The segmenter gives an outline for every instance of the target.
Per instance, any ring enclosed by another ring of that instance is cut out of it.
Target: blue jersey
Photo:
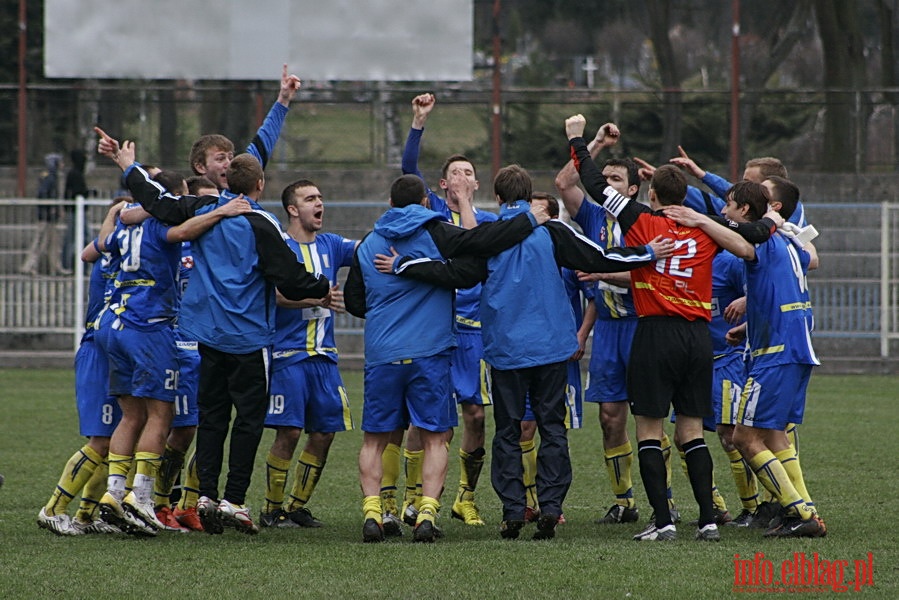
[[[786,364],[820,364],[812,348],[811,331],[813,320],[806,279],[810,256],[782,235],[775,233],[767,242],[756,246],[754,261],[746,261],[748,337],[752,368],[762,368]]]
[[[619,247],[624,246],[623,237],[619,223],[606,210],[584,198],[578,212],[573,218],[583,231],[585,236],[605,250],[612,247]],[[607,319],[637,318],[630,288],[617,286],[607,282],[596,282],[593,297],[596,307],[597,319],[609,320]]]
[[[481,331],[480,306],[481,284],[479,283],[472,287],[457,290],[455,308],[456,325],[459,330],[468,330]],[[402,166],[403,174],[413,174],[424,180],[422,173],[418,170],[418,161],[420,142],[424,130],[411,128],[404,149],[402,160]],[[427,191],[430,209],[444,216],[448,221],[461,226],[461,214],[451,210],[444,198],[435,193],[428,186]],[[496,221],[498,217],[493,213],[474,209],[475,217],[477,224]]]
[[[705,194],[697,187],[689,186],[685,200],[684,205],[704,214],[712,213],[720,216],[722,209],[726,203],[724,199],[732,184],[723,178],[707,171],[701,181],[712,190],[713,195]],[[792,215],[787,220],[800,227],[805,227],[807,223],[803,204],[799,201]]]
[[[709,324],[709,328],[712,339],[713,353],[716,359],[729,354],[742,352],[742,347],[729,345],[725,340],[726,333],[739,323],[728,323],[724,318],[724,311],[733,301],[745,295],[745,272],[744,261],[727,251],[723,249],[715,258],[713,262],[712,285],[711,320]]]
[[[334,337],[334,320],[330,309],[319,307],[296,309],[277,306],[276,311],[276,328],[273,358],[282,365],[292,364],[313,356],[325,356],[336,363],[339,358]],[[316,235],[315,241],[310,243],[301,243],[290,238],[287,243],[310,273],[327,276],[332,286],[337,283],[337,271],[342,267],[351,267],[356,242],[331,233],[321,233]]]
[[[101,255],[100,259],[93,263],[92,262],[89,280],[87,305],[85,313],[85,329],[81,339],[82,344],[86,341],[92,340],[94,336],[94,325],[102,310],[105,304],[105,292],[107,284],[104,274],[105,255]]]
[[[115,288],[110,299],[110,307],[122,321],[138,329],[153,330],[170,325],[177,314],[179,303],[178,273],[180,258],[180,244],[169,243],[166,238],[169,227],[154,218],[148,218],[139,224],[128,226],[119,223],[107,242],[107,247],[115,247],[121,256],[120,268],[114,284]]]
[[[459,330],[473,330],[479,332],[481,328],[480,311],[481,284],[479,283],[473,287],[457,290],[456,294],[455,313],[456,324]],[[451,210],[443,199],[428,188],[428,195],[431,209],[443,215],[450,221],[461,226],[461,214]],[[493,213],[475,210],[475,217],[477,224],[495,221],[499,218]]]

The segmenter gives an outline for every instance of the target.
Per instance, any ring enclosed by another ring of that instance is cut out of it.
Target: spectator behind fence
[[[80,196],[86,198],[91,195],[91,191],[88,187],[85,176],[86,154],[83,150],[77,148],[70,151],[69,155],[71,162],[71,166],[66,174],[63,195],[64,200],[73,200]],[[60,264],[67,269],[73,268],[74,262],[75,230],[75,207],[66,203],[63,207],[62,216],[66,225],[60,257]],[[84,240],[91,239],[85,219],[84,230]]]
[[[60,261],[61,254],[59,234],[56,227],[60,216],[59,206],[52,204],[38,206],[37,211],[38,226],[25,260],[20,269],[20,273],[34,276],[38,275],[42,257],[46,254],[48,261],[48,273],[55,275],[63,275],[70,274],[71,270],[65,268]],[[51,153],[44,156],[45,168],[40,177],[37,194],[38,199],[59,199],[58,178],[58,173],[63,164],[63,156],[57,153]]]

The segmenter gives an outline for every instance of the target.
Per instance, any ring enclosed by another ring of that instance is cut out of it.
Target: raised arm
[[[295,74],[288,74],[288,67],[285,63],[282,68],[281,80],[278,98],[270,110],[247,148],[247,152],[256,157],[264,169],[280,136],[290,103],[295,97],[301,86],[301,81]]]
[[[126,183],[135,201],[141,204],[151,215],[168,224],[179,224],[190,218],[200,207],[215,201],[215,197],[204,196],[205,200],[192,197],[177,197],[170,194],[159,184],[151,179],[147,172],[136,162],[136,151],[134,143],[127,140],[121,144],[97,126],[93,129],[99,135],[98,152],[114,162],[123,170]]]
[[[624,233],[628,230],[642,212],[650,212],[650,209],[619,194],[608,184],[601,171],[591,157],[586,142],[582,136],[587,121],[579,114],[568,118],[565,122],[565,127],[574,164],[578,171],[581,181],[592,200],[601,205],[617,219]]]
[[[413,117],[412,124],[404,148],[401,165],[403,174],[414,174],[424,179],[418,167],[418,159],[420,151],[420,143],[426,121],[436,102],[434,94],[427,93],[416,96],[412,101]]]
[[[584,199],[584,194],[578,185],[580,178],[573,160],[569,160],[556,176],[555,184],[567,212],[573,217],[577,214]],[[594,138],[587,146],[590,156],[595,160],[602,149],[615,145],[620,137],[620,131],[614,123],[605,123],[597,132]]]

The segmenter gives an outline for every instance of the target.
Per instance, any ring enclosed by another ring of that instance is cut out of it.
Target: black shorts
[[[713,357],[711,341],[707,322],[703,320],[691,321],[676,317],[641,317],[638,322],[632,345],[627,371],[627,391],[632,414],[655,418],[666,418],[672,405],[679,416],[704,417],[712,415],[711,393],[713,369]]]

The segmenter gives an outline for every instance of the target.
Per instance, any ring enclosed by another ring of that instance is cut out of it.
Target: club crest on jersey
[[[194,266],[194,261],[191,255],[181,257],[181,264],[182,268],[187,269],[192,269]]]

